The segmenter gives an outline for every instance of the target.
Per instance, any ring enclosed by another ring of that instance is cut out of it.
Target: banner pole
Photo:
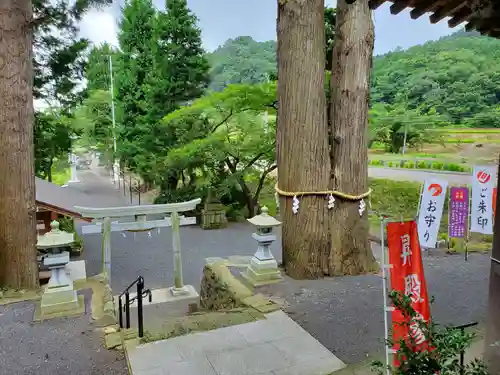
[[[468,261],[468,245],[471,232],[470,230],[471,228],[472,207],[472,189],[471,189],[467,186],[468,195],[469,199],[469,213],[467,221],[467,232],[464,239],[465,244],[465,261]]]
[[[417,222],[419,217],[421,206],[423,193],[425,182],[425,180],[422,184],[421,182],[420,193],[419,200],[417,208],[416,218]]]
[[[380,230],[381,242],[381,253],[382,275],[383,304],[384,320],[384,335],[385,343],[386,371],[386,375],[390,375],[389,362],[389,341],[388,327],[387,304],[388,299],[387,292],[387,272],[385,244],[385,221],[383,217],[381,217],[381,226]]]

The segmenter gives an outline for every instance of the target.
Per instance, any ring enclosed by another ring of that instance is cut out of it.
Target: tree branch
[[[243,169],[243,171],[244,171],[250,167],[261,158],[264,154],[265,153],[260,153],[255,156],[255,157],[251,159]]]
[[[233,110],[231,109],[229,114],[220,122],[214,126],[211,130],[212,133],[216,131],[219,127],[229,120],[230,118],[233,114]]]
[[[257,202],[266,179],[267,175],[273,171],[277,168],[277,164],[275,164],[265,170],[260,177],[258,185],[254,195],[254,201]]]

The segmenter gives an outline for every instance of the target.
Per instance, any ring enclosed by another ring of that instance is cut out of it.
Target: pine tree
[[[167,114],[178,108],[179,106],[199,97],[204,93],[209,83],[209,65],[202,47],[201,32],[197,25],[197,17],[188,9],[186,0],[166,0],[166,12],[159,13],[155,27],[151,48],[154,58],[152,71],[149,77],[148,103],[152,106],[151,115],[153,121],[163,118]]]
[[[166,12],[160,12],[157,16],[151,48],[153,56],[153,68],[148,77],[147,95],[149,112],[148,119],[152,127],[147,145],[156,145],[156,149],[151,151],[156,154],[164,153],[176,143],[175,131],[171,131],[166,134],[155,126],[163,117],[185,104],[201,96],[209,85],[209,65],[202,47],[201,32],[197,25],[197,17],[188,9],[186,0],[166,0]],[[163,190],[175,190],[177,186],[179,173],[170,169],[160,176]]]
[[[151,0],[127,0],[124,6],[118,34],[119,45],[122,52],[119,56],[116,66],[116,96],[122,115],[120,122],[120,132],[118,145],[121,162],[134,169],[138,168],[138,158],[145,154],[144,145],[144,139],[149,132],[147,115],[149,105],[146,100],[145,90],[146,77],[152,66],[152,57],[150,49],[156,13]]]
[[[109,43],[104,43],[100,45],[92,47],[89,53],[85,71],[85,77],[87,81],[87,90],[90,92],[97,90],[109,90],[110,84],[110,78],[109,57],[113,57],[113,62],[114,64],[119,54]]]

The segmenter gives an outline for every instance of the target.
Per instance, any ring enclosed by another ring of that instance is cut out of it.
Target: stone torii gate
[[[87,226],[82,227],[82,234],[102,233],[102,271],[109,284],[111,284],[111,232],[123,231],[144,232],[163,227],[172,227],[173,256],[174,264],[174,286],[169,289],[173,297],[188,295],[194,290],[191,286],[184,286],[183,281],[180,236],[180,226],[196,224],[196,218],[188,218],[179,215],[179,213],[194,210],[199,203],[201,203],[201,198],[192,200],[178,203],[147,205],[140,205],[119,207],[99,208],[94,208],[75,206],[75,210],[83,217],[100,221]],[[128,222],[112,222],[112,218],[116,219],[125,217],[134,217],[136,221]],[[159,220],[147,220],[147,215],[161,215],[164,214],[166,218]]]

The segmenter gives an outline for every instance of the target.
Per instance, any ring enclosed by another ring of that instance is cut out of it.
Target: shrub
[[[449,163],[451,164],[448,164],[446,169],[449,171],[457,171],[459,172],[463,170],[463,167],[458,164],[453,163]]]
[[[474,338],[475,334],[450,327],[443,328],[434,323],[423,322],[417,318],[417,312],[412,308],[410,296],[403,296],[397,292],[393,291],[390,296],[394,306],[402,312],[408,323],[403,323],[407,328],[416,323],[423,334],[428,340],[428,346],[433,349],[417,350],[418,346],[412,337],[398,342],[399,346],[396,355],[399,362],[398,366],[389,365],[389,372],[393,375],[406,375],[410,374],[429,375],[437,374],[446,375],[457,375],[461,374],[474,375],[489,375],[486,367],[482,361],[477,359],[461,368],[458,358],[461,352],[470,347]],[[372,363],[374,371],[381,375],[386,375],[386,366],[378,360]],[[390,340],[387,344],[392,347],[394,343]]]
[[[399,165],[399,167],[404,168],[405,166],[406,161],[404,160],[400,160]]]
[[[421,161],[417,163],[417,169],[426,169],[427,167],[427,165],[425,161]]]
[[[375,166],[380,166],[378,165],[382,166],[384,165],[384,161],[382,160],[371,160],[370,159],[369,164]]]
[[[437,163],[432,163],[432,165],[431,169],[438,170],[443,170],[443,168],[444,164],[440,162],[435,162]]]
[[[395,167],[394,166],[392,161],[389,161],[387,165],[388,165],[389,168]]]

